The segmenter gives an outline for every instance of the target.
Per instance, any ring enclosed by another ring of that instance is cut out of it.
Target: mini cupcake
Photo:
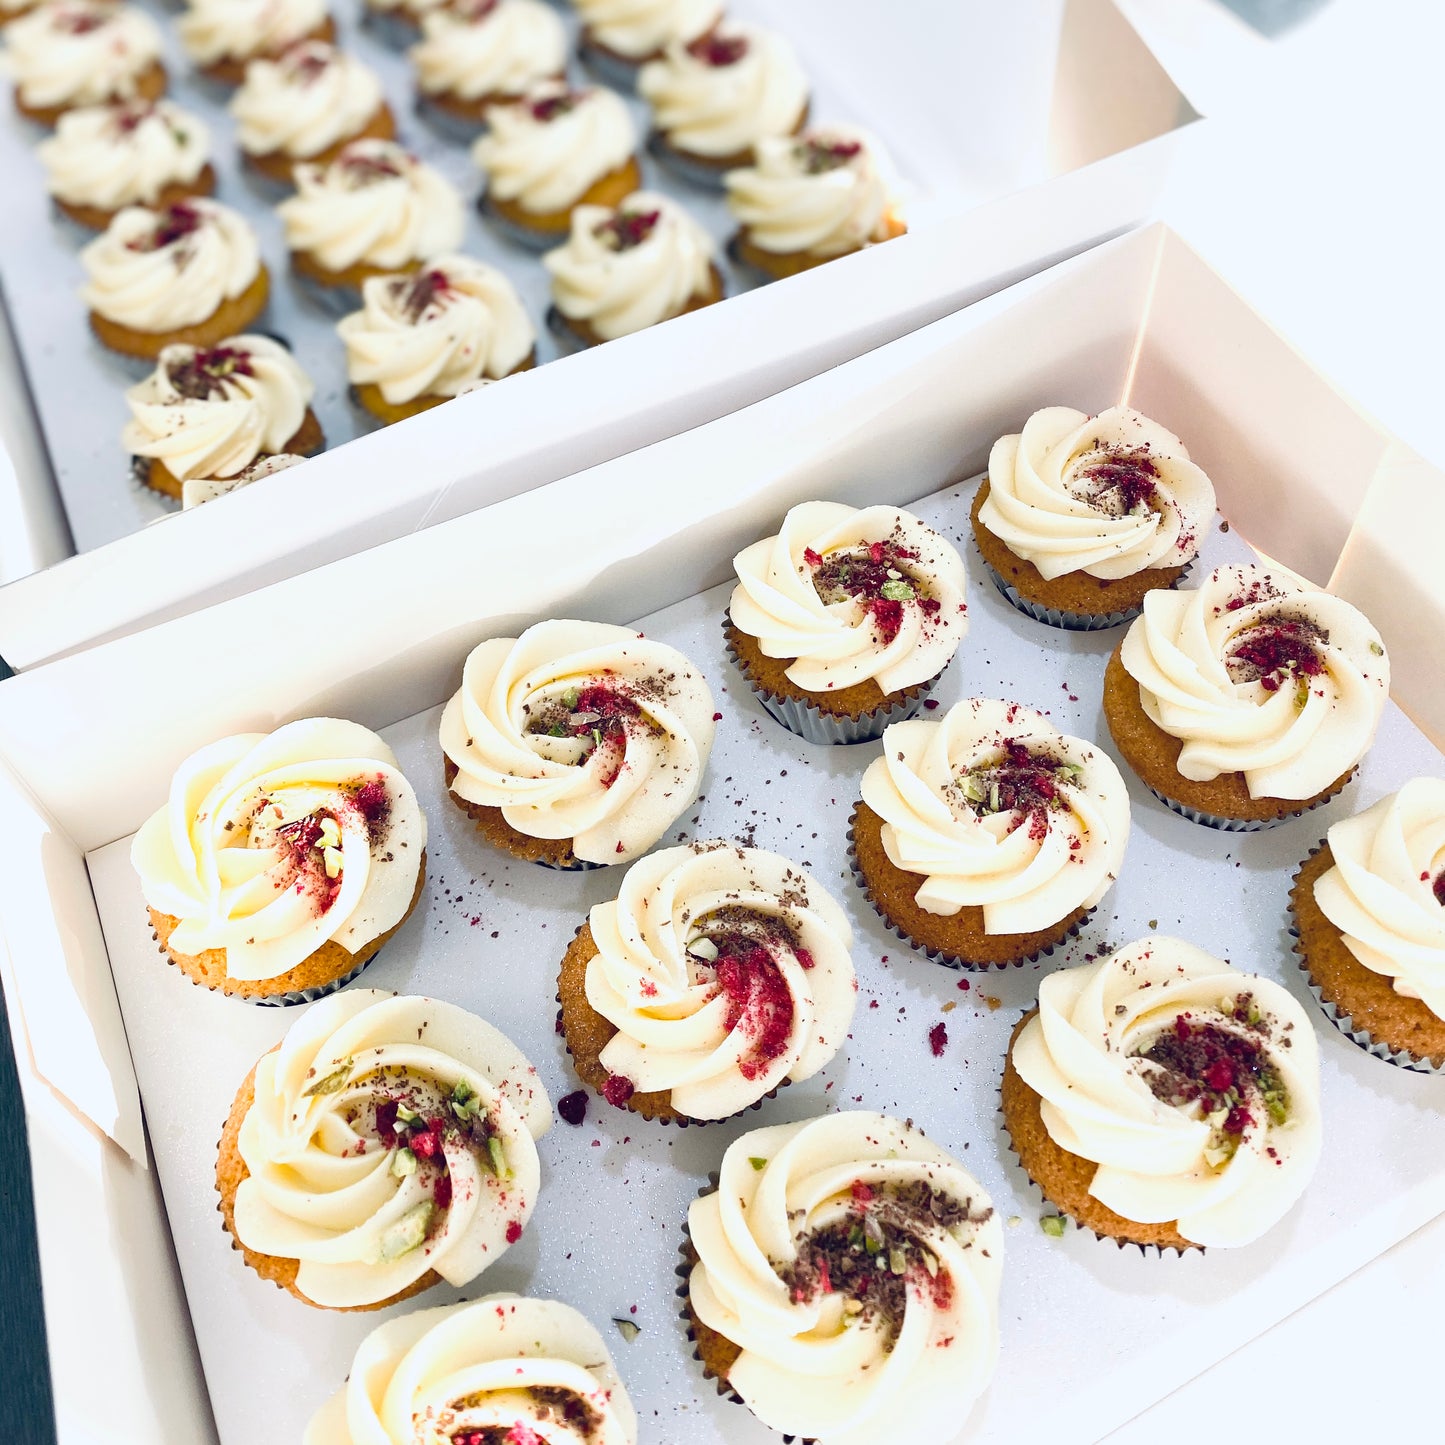
[[[634,84],[639,68],[647,62],[661,58],[670,44],[695,40],[713,28],[723,13],[723,0],[571,0],[583,26],[579,42],[579,56],[609,83],[627,90]]]
[[[373,277],[364,283],[362,308],[339,321],[337,329],[346,349],[348,375],[358,402],[373,416],[388,425],[450,400],[481,380],[496,380],[534,365],[535,331],[510,281],[497,269],[463,256],[445,256],[413,275]]]
[[[982,557],[1000,591],[1024,613],[1051,624],[1080,631],[1114,626],[1138,616],[1147,591],[1175,586],[1185,574],[1215,513],[1213,484],[1173,434],[1129,408],[1111,408],[1092,418],[1071,408],[1053,407],[1034,412],[1019,435],[1000,437],[991,450],[987,477],[978,488],[972,510],[973,532]]]
[[[1321,1150],[1320,1077],[1316,1038],[1300,1004],[1279,984],[1232,968],[1186,941],[1150,936],[1096,961],[1043,977],[1038,1002],[1012,1033],[1002,1084],[1003,1121],[1024,1170],[1050,1204],[1102,1238],[1166,1250],[1251,1244],[1279,1222],[1300,1197],[1314,1172]]]
[[[912,1125],[874,1112],[845,1111],[806,1121],[757,1129],[738,1138],[723,1156],[717,1188],[695,1200],[689,1209],[683,1269],[684,1316],[706,1377],[784,1437],[822,1442],[953,1439],[989,1382],[998,1357],[1003,1230],[988,1196],[964,1167]]]
[[[354,304],[354,294],[372,277],[416,270],[424,263],[456,249],[462,242],[464,215],[460,198],[448,180],[391,140],[365,139],[348,143],[328,166],[301,162],[294,170],[297,193],[276,207],[285,229],[294,272],[318,288],[318,297],[330,305]]]
[[[115,352],[152,361],[168,346],[183,344],[205,348],[244,331],[265,310],[270,282],[251,227],[239,213],[210,199],[194,198],[156,210],[132,206],[119,211],[105,231],[85,247],[80,256],[88,281],[80,294],[90,308],[89,323],[100,341]]]
[[[584,1445],[638,1445],[636,1414],[600,1334],[579,1312],[559,1302],[495,1293],[474,1301],[418,1311],[382,1324],[360,1343],[347,1383],[310,1422],[303,1445],[413,1445],[422,1439],[461,1445]]]
[[[141,9],[104,0],[52,0],[11,21],[4,29],[6,67],[13,81],[15,106],[22,115],[41,124],[54,126],[65,111],[117,101],[154,101],[166,92],[167,78],[161,59],[161,32]]]
[[[569,242],[542,258],[549,273],[557,323],[570,340],[589,346],[632,333],[723,299],[724,285],[709,234],[676,203],[659,194],[638,191],[615,209],[580,205],[573,213]]]
[[[518,637],[483,641],[465,660],[461,689],[449,700],[441,719],[440,740],[450,795],[491,843],[518,858],[567,869],[630,862],[652,847],[697,798],[719,715],[702,674],[684,655],[629,628],[585,621],[551,620],[535,624]]]
[[[182,485],[181,497],[183,510],[190,510],[298,465],[307,458],[295,454],[279,453],[260,457],[234,476],[220,478],[188,478]]]
[[[552,1125],[551,1104],[526,1057],[492,1025],[449,1002],[360,988],[334,995],[306,1010],[277,1047],[262,1057],[238,1091],[220,1141],[216,1177],[224,1223],[248,1266],[304,1303],[333,1310],[372,1310],[406,1299],[443,1280],[458,1287],[469,1284],[520,1239],[540,1191],[540,1168],[535,1143]]]
[[[519,98],[538,82],[564,78],[567,60],[567,36],[556,10],[539,0],[460,0],[426,14],[422,20],[422,40],[408,52],[416,76],[420,101],[472,131],[484,124],[491,105]]]
[[[916,712],[967,633],[963,560],[951,544],[909,512],[883,505],[858,510],[839,503],[809,502],[790,509],[778,534],[751,545],[733,559],[739,582],[732,594],[725,629],[729,652],[762,706],[793,732],[816,743],[854,743],[879,737],[887,725]]]
[[[811,130],[800,137],[758,140],[754,165],[729,172],[725,178],[729,207],[741,226],[730,246],[737,259],[773,279],[780,279],[903,234],[907,229],[893,205],[881,169],[878,143],[858,130],[837,126]]]
[[[486,213],[507,228],[509,235],[527,245],[549,244],[565,237],[577,206],[616,207],[642,184],[636,155],[636,132],[625,104],[615,93],[595,87],[576,90],[561,81],[536,84],[519,100],[490,109],[488,132],[477,139],[471,155],[488,180],[483,202]]]
[[[1015,703],[968,698],[939,719],[895,723],[885,731],[883,753],[866,770],[849,832],[854,870],[872,905],[895,932],[939,962],[964,967],[1005,966],[1036,958],[1076,930],[1118,877],[1131,825],[1127,787],[1112,760],[1092,743],[1060,733],[1041,713]]]
[[[722,1119],[754,1106],[785,1083],[807,1079],[832,1060],[848,1034],[858,990],[850,954],[852,934],[845,911],[806,870],[777,854],[717,840],[653,852],[628,868],[616,899],[594,906],[563,959],[559,985],[562,1030],[578,1077],[610,1102],[652,1119],[683,1123]]]
[[[305,161],[323,167],[329,165],[351,141],[363,138],[390,140],[395,134],[394,118],[382,92],[380,80],[369,67],[325,41],[301,41],[275,59],[257,59],[247,64],[243,83],[229,103],[245,164],[282,185],[291,185],[295,164]]]
[[[688,42],[673,42],[662,59],[647,64],[638,75],[637,89],[652,107],[655,153],[688,178],[721,188],[725,171],[753,164],[757,142],[766,138],[790,137],[803,128],[809,112],[809,85],[791,45],[780,34],[723,20],[713,31]]]
[[[275,58],[302,39],[334,40],[335,26],[327,11],[326,0],[267,0],[264,5],[252,0],[187,0],[187,7],[176,24],[186,54],[205,76],[222,85],[235,86],[242,83],[248,63],[259,58]]]
[[[1299,868],[1290,898],[1296,947],[1315,996],[1341,1031],[1371,1052],[1401,1066],[1427,1072],[1445,1071],[1445,780],[1421,776],[1357,816],[1332,825],[1326,841]]]
[[[267,337],[240,335],[205,350],[184,344],[163,349],[154,373],[126,393],[132,417],[122,433],[122,445],[142,465],[137,469],[146,486],[180,500],[184,481],[194,478],[224,478],[237,475],[260,457],[279,453],[310,454],[325,446],[320,424],[310,408],[315,386],[285,347]]]
[[[1372,742],[1389,693],[1389,662],[1378,633],[1350,604],[1262,564],[1218,567],[1197,589],[1146,593],[1142,611],[1110,658],[1105,678],[1104,708],[1114,742],[1135,773],[1170,808],[1195,821],[1231,831],[1250,831],[1276,825],[1323,803],[1343,789]]]
[[[193,982],[259,1003],[297,1003],[330,992],[355,977],[412,912],[425,877],[426,820],[388,745],[373,732],[352,722],[316,717],[288,724],[269,734],[249,733],[224,738],[192,754],[177,771],[168,801],[138,831],[130,853],[161,949]]]

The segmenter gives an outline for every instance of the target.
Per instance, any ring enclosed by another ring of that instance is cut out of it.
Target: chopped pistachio
[[[939,1269],[939,1262],[933,1254],[927,1251],[923,1251],[922,1256],[923,1262],[926,1270],[931,1277],[936,1277]]]
[[[630,1343],[636,1339],[640,1332],[640,1326],[631,1319],[614,1317],[612,1321],[618,1330],[625,1342]]]
[[[425,1239],[435,1207],[431,1200],[423,1200],[411,1208],[381,1234],[379,1242],[379,1262],[388,1263],[403,1257],[421,1245]]]
[[[602,734],[600,729],[595,727],[591,729],[591,735],[594,741],[594,746],[600,749],[602,742]]]
[[[895,1275],[903,1275],[907,1268],[907,1256],[903,1249],[894,1246],[889,1252],[889,1269]]]
[[[574,687],[566,690],[562,695],[560,700],[562,705],[570,710],[576,709],[580,696],[580,690]]]
[[[863,1302],[851,1297],[844,1299],[843,1308],[845,1315],[851,1316],[855,1316],[862,1313],[863,1309]]]
[[[333,879],[339,876],[342,870],[343,862],[343,855],[340,849],[333,847],[328,847],[323,850],[323,858],[327,877]]]
[[[1007,1223],[1010,1228],[1017,1228],[1022,1222],[1021,1216],[1017,1215],[1013,1215],[1008,1218]]]
[[[419,1113],[398,1102],[397,1109],[397,1122],[408,1124],[416,1121],[421,1117]]]
[[[976,803],[983,802],[986,796],[985,788],[979,778],[971,774],[966,774],[962,781],[962,789],[965,799]]]
[[[914,587],[904,579],[885,581],[880,589],[881,596],[886,599],[899,601],[912,599],[915,595]]]
[[[1369,649],[1372,654],[1376,656],[1383,656],[1385,651],[1382,645],[1374,640],[1369,641]]]
[[[997,812],[1000,810],[1000,787],[996,780],[989,783],[989,794],[988,803],[990,811]]]
[[[511,1176],[511,1170],[507,1164],[504,1150],[501,1141],[496,1135],[492,1135],[487,1142],[488,1153],[493,1171],[500,1180]]]
[[[699,936],[687,945],[687,950],[691,955],[709,963],[715,961],[718,955],[717,945],[709,938],[705,936]]]
[[[757,1156],[749,1156],[749,1163],[755,1171],[760,1171],[765,1167],[768,1162],[766,1158]]]
[[[303,1093],[303,1097],[311,1097],[331,1094],[341,1091],[349,1082],[354,1066],[354,1058],[348,1056],[335,1070],[312,1083]]]
[[[1040,1219],[1040,1228],[1048,1236],[1052,1238],[1062,1238],[1066,1228],[1066,1222],[1063,1216],[1055,1214],[1045,1216]]]
[[[408,1148],[404,1147],[394,1151],[391,1163],[391,1173],[398,1178],[405,1177],[415,1173],[418,1167],[416,1155]]]
[[[339,827],[335,819],[330,815],[321,820],[318,846],[325,848],[337,848],[341,842],[341,835]]]

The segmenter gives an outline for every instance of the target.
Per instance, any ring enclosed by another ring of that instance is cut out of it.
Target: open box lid
[[[885,23],[869,0],[753,0],[748,10],[793,37],[855,116],[883,137],[910,185],[910,235],[515,378],[318,456],[304,469],[304,486],[253,487],[0,588],[0,658],[19,670],[236,595],[487,505],[731,412],[939,317],[1137,222],[1153,201],[1178,136],[1199,117],[1112,0],[1049,0],[1045,5],[999,6],[987,0],[915,0]],[[981,54],[1058,58],[991,68]],[[46,490],[44,478],[30,474],[21,485]]]

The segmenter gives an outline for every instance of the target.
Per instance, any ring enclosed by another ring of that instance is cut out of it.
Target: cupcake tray
[[[85,281],[78,252],[93,235],[52,207],[34,145],[49,133],[14,113],[7,93],[0,125],[0,172],[10,180],[0,254],[8,308],[76,551],[87,551],[178,511],[180,506],[132,479],[119,433],[130,415],[123,393],[152,367],[110,352],[92,336],[78,291]],[[350,398],[343,346],[334,330],[338,314],[319,304],[289,272],[283,229],[273,207],[289,192],[243,166],[227,104],[233,90],[216,86],[194,68],[181,49],[174,22],[179,9],[154,0],[132,0],[156,19],[163,32],[170,98],[202,119],[210,130],[217,199],[239,210],[254,226],[272,282],[269,306],[252,328],[285,340],[317,387],[313,405],[330,449],[375,430],[379,423]],[[396,120],[399,139],[458,188],[467,214],[461,251],[500,268],[513,282],[536,329],[538,365],[578,348],[549,325],[550,285],[537,248],[518,244],[477,211],[483,176],[470,158],[469,144],[417,109],[414,72],[403,49],[387,44],[385,20],[364,19],[360,0],[332,0],[339,44],[377,72]],[[750,267],[733,265],[725,248],[735,228],[721,192],[688,182],[658,162],[647,147],[649,109],[643,101],[624,93],[636,124],[644,185],[678,200],[715,238],[727,296],[752,288],[762,279]],[[852,120],[852,110],[810,69],[816,120]],[[578,23],[570,6],[558,4],[572,43],[568,75],[576,83],[604,83],[576,58]],[[745,4],[730,7],[741,18],[750,18]]]
[[[729,590],[720,586],[639,620],[639,628],[682,649],[702,667],[723,715],[700,799],[664,842],[726,835],[799,860],[849,908],[860,993],[850,1041],[827,1069],[735,1120],[686,1131],[654,1124],[590,1098],[583,1126],[556,1121],[540,1145],[544,1186],[524,1239],[467,1290],[433,1289],[417,1307],[505,1289],[558,1297],[582,1309],[603,1332],[639,1412],[642,1441],[668,1445],[760,1445],[778,1438],[704,1381],[678,1316],[674,1271],[687,1206],[732,1141],[748,1129],[836,1108],[867,1107],[914,1119],[972,1170],[1006,1221],[1000,1368],[956,1442],[1087,1441],[1106,1435],[1445,1209],[1445,1084],[1371,1057],[1334,1029],[1309,996],[1289,948],[1287,896],[1292,874],[1331,823],[1442,763],[1437,752],[1392,703],[1357,780],[1325,808],[1266,832],[1238,836],[1195,825],[1161,807],[1128,773],[1134,825],[1121,878],[1078,937],[1035,965],[971,974],[937,966],[890,934],[849,875],[845,832],[862,773],[881,745],[822,748],[793,737],[765,713],[725,657],[720,621]],[[1045,1208],[1009,1153],[997,1116],[1001,1063],[1011,1027],[1035,999],[1040,975],[1153,931],[1182,935],[1244,969],[1279,979],[1303,1001],[1321,1042],[1326,1139],[1321,1166],[1302,1202],[1256,1245],[1177,1257],[1115,1246],[1073,1229],[1055,1240],[1038,1227]],[[216,1142],[237,1085],[300,1013],[254,1007],[196,988],[157,954],[124,838],[89,853],[87,860],[211,1402],[223,1445],[296,1440],[313,1411],[341,1384],[358,1341],[387,1314],[336,1315],[306,1308],[249,1272],[222,1229],[212,1182]],[[559,958],[590,905],[615,895],[622,869],[563,874],[501,857],[445,797],[435,707],[385,730],[430,820],[429,875],[422,905],[355,985],[432,994],[481,1013],[519,1043],[554,1101],[579,1087],[554,1026]],[[917,502],[914,510],[957,543],[969,567],[970,634],[935,690],[941,711],[966,695],[1005,697],[1044,709],[1064,731],[1109,743],[1100,704],[1104,665],[1119,633],[1070,633],[1020,615],[985,578],[968,533],[969,481]],[[1251,556],[1236,534],[1211,532],[1198,571]],[[942,1022],[948,1041],[935,1057],[928,1034]],[[639,1326],[630,1343],[609,1319]]]

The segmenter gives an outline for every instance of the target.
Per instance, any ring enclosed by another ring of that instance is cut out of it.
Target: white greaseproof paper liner
[[[979,561],[1002,595],[1019,611],[1045,624],[1073,631],[1093,631],[1110,629],[1131,621],[1142,615],[1142,607],[1135,607],[1106,614],[1075,613],[1049,607],[1023,597],[979,552]],[[1185,580],[1193,566],[1192,560],[1183,569],[1171,588],[1177,587]]]

